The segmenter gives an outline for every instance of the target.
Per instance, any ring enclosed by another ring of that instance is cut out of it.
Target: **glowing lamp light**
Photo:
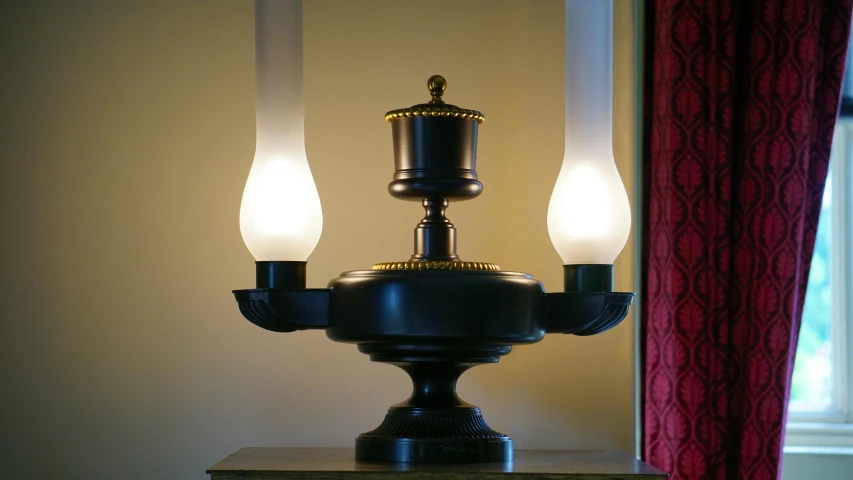
[[[244,191],[240,213],[240,230],[247,247],[257,261],[305,261],[317,245],[322,231],[322,212],[319,195],[308,164],[304,143],[303,85],[302,74],[302,0],[255,0],[256,25],[257,129],[255,158]]]
[[[612,264],[626,243],[631,225],[630,205],[612,154],[612,4],[610,0],[568,0],[566,5],[566,102],[565,157],[550,201],[547,218],[547,226],[552,243],[565,264]]]

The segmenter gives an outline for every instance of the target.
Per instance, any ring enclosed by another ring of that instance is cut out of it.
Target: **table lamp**
[[[302,6],[300,0],[256,0],[257,145],[240,212],[240,227],[246,245],[256,259],[256,288],[233,291],[242,314],[257,326],[277,333],[323,328],[330,340],[354,344],[374,361],[397,365],[410,375],[414,390],[407,400],[391,407],[380,426],[355,438],[355,459],[367,461],[447,463],[502,462],[512,461],[512,439],[488,427],[479,408],[458,398],[455,382],[464,371],[479,364],[496,362],[515,345],[537,343],[546,334],[596,335],[615,326],[624,319],[635,294],[613,292],[613,261],[625,244],[630,230],[630,206],[613,158],[611,144],[611,3],[603,0],[574,0],[567,3],[566,151],[547,214],[548,232],[564,264],[564,292],[549,293],[530,274],[504,271],[492,263],[459,258],[456,247],[456,230],[445,214],[451,203],[476,198],[484,188],[476,173],[477,132],[486,117],[480,112],[444,102],[448,82],[439,74],[428,78],[426,102],[387,112],[384,117],[391,127],[395,169],[387,190],[394,198],[421,203],[426,213],[414,228],[414,250],[410,258],[376,264],[367,269],[342,273],[321,289],[306,289],[306,261],[319,240],[323,224],[320,199],[305,155],[302,95]]]

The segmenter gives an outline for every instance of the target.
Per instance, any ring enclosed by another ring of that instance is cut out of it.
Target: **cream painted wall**
[[[277,335],[258,329],[240,317],[229,290],[253,286],[253,264],[237,229],[239,202],[253,154],[253,9],[250,1],[39,1],[0,2],[0,230],[0,365],[3,389],[0,399],[0,464],[3,478],[204,478],[203,469],[240,447],[254,445],[350,446],[355,435],[377,425],[388,406],[409,394],[408,378],[393,367],[371,363],[352,346],[332,343],[320,332]],[[309,264],[309,285],[321,286],[342,271],[409,256],[412,229],[422,213],[417,205],[393,200],[385,191],[393,170],[389,127],[382,119],[384,111],[426,100],[425,79],[438,71],[450,80],[446,100],[487,113],[480,134],[478,169],[486,188],[479,200],[451,206],[447,213],[457,227],[462,256],[532,273],[554,291],[560,287],[560,260],[551,247],[544,222],[547,205],[563,154],[563,9],[561,0],[435,0],[431,2],[312,0],[305,5],[306,143],[325,214],[324,234]],[[595,338],[548,337],[538,345],[519,348],[496,365],[478,367],[462,377],[460,394],[483,408],[492,426],[512,435],[518,448],[618,448],[633,452],[633,321]],[[622,177],[633,197],[633,25],[631,0],[616,0],[616,154]],[[617,263],[619,288],[633,289],[633,250],[631,241]]]

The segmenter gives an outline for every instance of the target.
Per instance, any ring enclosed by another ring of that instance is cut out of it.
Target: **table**
[[[622,452],[614,451],[520,450],[514,451],[514,462],[504,463],[457,464],[403,464],[358,462],[354,460],[354,448],[296,448],[254,447],[244,448],[229,456],[207,470],[213,480],[293,480],[297,479],[320,480],[389,480],[393,478],[403,478],[407,480],[451,480],[462,479],[485,480],[507,480],[511,476],[521,480],[545,479],[550,480],[665,479],[667,474]]]

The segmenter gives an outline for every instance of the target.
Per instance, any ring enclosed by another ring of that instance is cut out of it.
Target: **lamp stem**
[[[415,254],[410,258],[414,261],[450,261],[459,259],[456,250],[456,231],[454,225],[444,216],[449,203],[448,199],[442,198],[438,199],[423,199],[422,204],[426,213],[424,217],[415,229]]]

